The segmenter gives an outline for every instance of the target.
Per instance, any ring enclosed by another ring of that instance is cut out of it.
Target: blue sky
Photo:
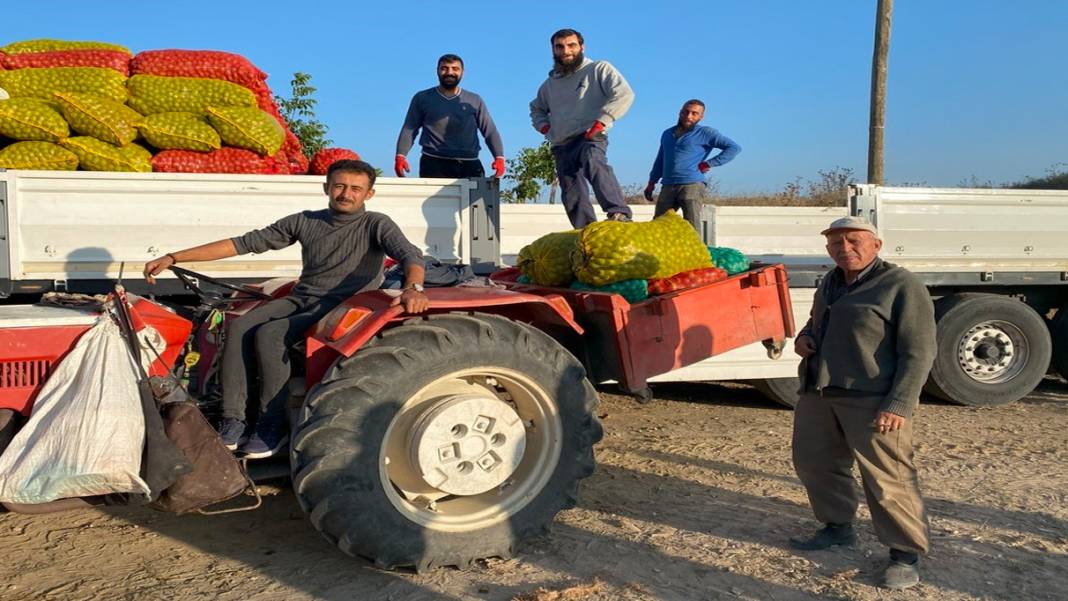
[[[509,155],[542,139],[529,125],[528,104],[550,67],[549,34],[561,26],[584,32],[587,57],[612,61],[636,91],[636,103],[610,134],[609,158],[623,184],[644,183],[662,130],[673,123],[682,100],[698,96],[709,106],[705,121],[743,145],[742,155],[714,173],[724,193],[776,191],[795,177],[815,178],[818,170],[840,166],[854,169],[861,180],[866,170],[868,99],[875,0],[688,2],[433,2],[414,0],[387,2],[140,2],[24,2],[6,12],[2,43],[40,37],[99,40],[125,44],[134,51],[167,48],[219,49],[243,54],[271,76],[267,83],[285,95],[293,71],[309,72],[318,88],[319,115],[337,146],[349,147],[390,172],[396,136],[412,93],[435,84],[435,59],[445,51],[460,54],[468,64],[463,86],[484,97],[502,134]],[[1044,173],[1049,166],[1068,161],[1068,79],[1064,76],[1068,45],[1068,2],[1036,0],[1012,4],[983,0],[897,1],[891,46],[886,142],[887,181],[953,186],[970,177],[1002,183]]]

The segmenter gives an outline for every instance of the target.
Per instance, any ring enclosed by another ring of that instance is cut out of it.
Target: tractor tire
[[[314,526],[345,553],[370,559],[383,569],[412,565],[418,572],[449,565],[465,568],[479,558],[512,556],[518,543],[548,529],[557,512],[576,505],[579,480],[594,473],[593,445],[602,438],[602,426],[595,413],[598,398],[580,362],[548,335],[528,325],[488,314],[446,314],[413,319],[380,334],[351,357],[340,359],[308,395],[290,446],[294,491]]]
[[[1068,303],[1058,309],[1050,324],[1050,330],[1053,348],[1052,359],[1052,368],[1063,378],[1068,381]]]
[[[1025,303],[1008,297],[991,294],[958,294],[941,299],[936,303],[937,339],[936,357],[925,390],[945,400],[971,406],[995,406],[1015,401],[1029,394],[1041,381],[1049,368],[1052,349],[1049,331],[1042,317]]]
[[[796,408],[799,398],[800,379],[797,377],[784,377],[782,378],[770,378],[754,380],[752,383],[755,388],[767,398],[791,409]]]

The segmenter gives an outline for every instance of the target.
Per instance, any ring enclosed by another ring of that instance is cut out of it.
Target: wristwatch
[[[416,291],[420,293],[423,293],[425,289],[423,285],[418,283],[411,283],[413,284],[409,284],[406,288],[410,289],[414,289]]]

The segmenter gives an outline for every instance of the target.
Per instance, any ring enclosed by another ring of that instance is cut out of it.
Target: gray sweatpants
[[[601,134],[588,141],[581,134],[560,145],[552,147],[563,203],[573,228],[581,228],[597,220],[589,196],[588,185],[592,186],[594,194],[601,207],[607,214],[622,213],[629,218],[632,214],[619,183],[607,161],[606,154],[608,142],[605,135]]]
[[[669,210],[681,208],[684,216],[698,232],[703,234],[701,226],[701,211],[703,200],[706,196],[705,185],[701,183],[689,183],[687,184],[663,184],[657,199],[654,211],[654,218],[658,217]]]

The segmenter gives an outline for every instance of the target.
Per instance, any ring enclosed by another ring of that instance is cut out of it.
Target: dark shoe
[[[632,218],[626,215],[627,214],[616,212],[618,213],[612,213],[607,216],[607,220],[609,221],[628,222],[632,222]]]
[[[244,444],[239,449],[245,459],[259,459],[271,457],[285,451],[288,445],[288,435],[279,428],[257,426],[256,430]]]
[[[233,451],[246,442],[249,438],[245,422],[234,418],[223,418],[219,428],[219,435],[225,447],[229,450]]]
[[[885,588],[893,590],[907,589],[920,583],[918,567],[920,562],[917,554],[899,551],[892,548],[890,561],[884,573],[881,585]]]
[[[810,537],[805,538],[799,537],[792,537],[789,542],[791,547],[795,549],[809,551],[826,549],[832,546],[839,545],[845,546],[854,544],[856,540],[856,534],[851,524],[836,525],[829,524]]]

